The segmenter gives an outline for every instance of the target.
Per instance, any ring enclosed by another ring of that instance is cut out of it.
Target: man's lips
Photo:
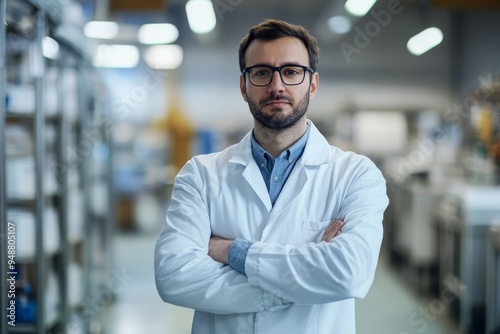
[[[282,107],[290,103],[288,101],[280,100],[272,100],[274,101],[270,101],[265,104],[266,105],[274,107]]]

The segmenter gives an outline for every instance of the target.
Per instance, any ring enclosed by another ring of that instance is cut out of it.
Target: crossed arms
[[[209,250],[208,255],[213,259],[218,262],[225,264],[229,264],[228,256],[233,240],[221,238],[222,237],[212,236],[209,243]],[[328,228],[325,231],[321,240],[323,242],[330,242],[332,239],[340,234],[343,225],[343,221],[339,219],[332,221]]]

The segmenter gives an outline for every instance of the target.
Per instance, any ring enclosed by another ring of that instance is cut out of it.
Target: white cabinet
[[[481,186],[459,183],[449,186],[440,206],[439,234],[440,280],[445,289],[447,283],[459,288],[447,289],[455,293],[449,304],[450,314],[464,333],[485,333],[486,319],[486,300],[487,292],[486,287],[487,267],[486,263],[489,232],[492,223],[500,225],[500,220],[493,220],[500,215],[500,188],[492,186]]]

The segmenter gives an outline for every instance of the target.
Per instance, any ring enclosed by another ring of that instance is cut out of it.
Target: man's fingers
[[[341,234],[341,230],[343,226],[343,221],[341,220],[334,220],[326,230],[323,236],[322,241],[330,242],[332,239],[340,234]]]

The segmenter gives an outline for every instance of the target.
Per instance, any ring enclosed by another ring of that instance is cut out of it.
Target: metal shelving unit
[[[107,105],[95,107],[95,88],[89,78],[96,73],[90,61],[91,52],[80,28],[63,19],[63,7],[58,0],[1,0],[0,5],[0,21],[8,24],[0,24],[0,96],[2,100],[0,107],[0,215],[1,279],[4,283],[8,277],[7,257],[8,243],[7,236],[8,222],[14,222],[19,230],[22,226],[8,216],[13,208],[33,215],[33,243],[28,248],[33,252],[28,256],[19,256],[14,260],[25,276],[21,276],[23,283],[29,281],[36,310],[32,321],[21,322],[19,317],[23,311],[16,308],[16,327],[9,325],[7,321],[0,321],[0,334],[18,333],[55,334],[70,332],[92,333],[98,320],[91,316],[86,302],[95,298],[101,283],[110,274],[113,218],[112,214],[111,159],[110,154],[101,161],[95,161],[93,151],[98,144],[110,147],[110,134],[106,133],[97,141],[93,141],[85,148],[84,157],[75,162],[70,154],[81,154],[85,132],[100,122],[109,109]],[[32,181],[34,190],[31,196],[9,197],[9,182],[16,183],[7,177],[9,169],[9,157],[6,131],[13,124],[30,134],[30,157],[34,164]],[[26,76],[33,91],[33,105],[28,112],[11,111],[8,105],[7,95],[10,85],[8,79],[16,69],[20,71],[20,86],[26,83]],[[106,165],[105,179],[101,180],[106,190],[106,200],[109,207],[105,214],[94,214],[91,204],[92,181],[97,177],[93,171],[96,164]],[[11,8],[30,15],[29,20],[34,32],[28,36],[21,35],[14,43],[8,40],[10,31],[17,28],[8,25],[14,22],[9,16]],[[56,60],[45,59],[42,52],[43,40],[46,36],[52,37],[59,45],[60,57]],[[20,282],[16,281],[16,296],[11,298],[2,290],[0,314],[6,320],[9,311],[5,306],[13,299],[19,305]],[[48,230],[51,220],[46,218],[49,212],[56,217],[57,227],[57,247],[46,240],[52,233]],[[48,89],[55,91],[55,103],[48,114]],[[81,218],[81,231],[74,226],[75,204],[81,203],[76,216]],[[56,287],[55,292],[59,297],[54,304],[53,293],[46,293],[47,286]],[[47,175],[54,174],[55,186],[48,187]],[[57,305],[48,317],[47,302]],[[74,281],[75,268],[79,268],[77,272],[82,282]],[[55,75],[55,80],[49,82],[48,71]],[[74,293],[76,288],[81,288],[81,294],[75,297]],[[55,135],[52,144],[48,143],[51,132]],[[67,95],[68,89],[72,89],[73,101]],[[9,48],[14,50],[15,55],[9,54]],[[98,240],[98,245],[93,244],[92,240]],[[95,282],[95,276],[99,276],[99,282]],[[103,257],[98,264],[97,256]]]

